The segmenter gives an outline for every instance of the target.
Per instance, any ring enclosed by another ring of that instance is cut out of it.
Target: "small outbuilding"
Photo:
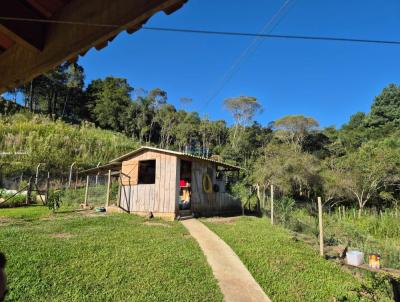
[[[242,209],[240,200],[236,199],[226,191],[227,173],[238,172],[240,168],[232,165],[208,158],[196,156],[185,153],[145,146],[115,159],[101,168],[105,170],[112,167],[114,171],[120,167],[119,188],[117,206],[127,212],[146,216],[150,214],[156,217],[172,219],[193,214],[203,216],[223,215],[240,213]]]

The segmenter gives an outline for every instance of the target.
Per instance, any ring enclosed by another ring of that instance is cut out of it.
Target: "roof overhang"
[[[67,61],[73,62],[77,60],[78,56],[84,54],[94,46],[98,51],[103,48],[121,32],[125,30],[129,33],[137,31],[152,16],[159,11],[163,11],[168,14],[180,8],[188,0],[50,0],[2,0],[0,4],[0,33],[0,93],[19,86]]]

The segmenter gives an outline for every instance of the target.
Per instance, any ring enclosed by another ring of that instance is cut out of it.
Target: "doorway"
[[[180,167],[180,175],[179,188],[180,192],[179,197],[180,195],[179,204],[179,210],[191,210],[192,200],[191,202],[192,190],[192,163],[191,161],[181,160]]]

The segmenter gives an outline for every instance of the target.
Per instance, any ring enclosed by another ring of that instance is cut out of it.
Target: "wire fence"
[[[325,204],[322,217],[323,229],[324,256],[331,258],[337,258],[347,250],[358,250],[363,252],[365,256],[364,262],[368,264],[368,254],[379,254],[383,267],[400,270],[400,212],[398,207],[382,209],[375,207],[363,209],[361,213],[355,204],[337,204],[333,206]],[[303,241],[318,249],[319,245],[319,222],[317,200],[296,201],[289,197],[279,195],[274,197],[273,207],[271,207],[271,196],[266,197],[263,202],[258,201],[245,203],[245,213],[257,213],[274,224],[280,225],[292,232],[295,240]]]
[[[118,194],[118,177],[111,177],[110,182],[110,188],[108,188],[108,175],[101,175],[89,175],[78,180],[76,184],[66,187],[63,194],[62,199],[62,203],[67,206],[74,206],[78,205],[92,208],[96,207],[107,206],[107,200],[109,205],[117,204]]]
[[[2,177],[0,183],[0,207],[20,206],[28,203],[24,198],[27,194],[34,193],[29,203],[46,203],[47,194],[54,191],[61,192],[61,204],[70,207],[77,207],[85,205],[91,208],[105,206],[108,199],[110,205],[117,204],[118,194],[118,177],[111,177],[110,188],[108,192],[108,175],[99,174],[95,175],[82,175],[77,173],[73,174],[66,173],[66,174],[51,175],[48,173],[40,173],[37,178],[36,175],[21,175]],[[109,197],[106,196],[109,191]]]

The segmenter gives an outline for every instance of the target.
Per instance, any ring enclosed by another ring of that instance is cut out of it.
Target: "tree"
[[[186,97],[182,97],[179,99],[180,105],[181,103],[182,109],[188,110],[187,109],[186,107],[191,104],[192,104],[193,100],[192,98]]]
[[[130,125],[126,128],[134,129],[135,133],[142,144],[143,141],[147,143],[153,142],[157,142],[159,137],[160,133],[156,133],[159,127],[160,126],[156,124],[157,120],[157,111],[161,109],[167,102],[167,93],[163,90],[159,88],[156,88],[148,92],[142,89],[138,89],[138,93],[136,93],[136,98],[134,102],[135,105],[129,107],[129,114],[130,118],[126,122]],[[133,132],[131,135],[134,136]]]
[[[400,87],[394,84],[391,84],[384,88],[382,92],[379,96],[375,97],[374,101],[371,107],[371,111],[368,116],[367,122],[368,126],[373,127],[380,127],[386,125],[384,124],[392,123],[398,127],[400,124]]]
[[[88,87],[87,92],[91,101],[90,106],[90,111],[94,119],[98,125],[104,128],[120,131],[124,129],[124,117],[128,109],[131,102],[130,94],[133,89],[128,83],[126,79],[110,77],[103,80],[99,79],[91,82]]]
[[[201,121],[199,116],[197,112],[187,112],[180,109],[177,113],[177,119],[179,122],[174,126],[174,130],[176,141],[176,143],[178,150],[182,151],[186,145],[192,145],[199,141],[199,126]]]
[[[45,113],[54,118],[60,117],[67,120],[76,122],[87,117],[86,107],[84,93],[83,89],[84,85],[84,69],[76,63],[66,63],[57,67],[53,70],[34,79],[30,82],[18,89],[23,95],[26,107],[31,111]]]
[[[348,152],[352,152],[360,147],[363,143],[367,142],[370,138],[368,129],[366,126],[367,115],[362,112],[358,112],[350,117],[349,123],[345,124],[342,128],[339,134],[338,141],[343,148]]]
[[[64,102],[61,114],[62,119],[66,115],[78,121],[81,113],[85,111],[86,104],[83,104],[84,99],[83,95],[84,79],[85,76],[83,67],[79,66],[79,65],[75,63],[67,66],[66,72],[66,86],[65,88],[66,92],[64,98]]]
[[[338,166],[340,169],[340,185],[352,195],[357,200],[360,216],[365,206],[372,198],[377,196],[384,187],[398,182],[398,177],[400,165],[400,150],[398,141],[393,144],[393,141],[387,141],[373,142],[373,141],[364,144],[356,151],[338,159]]]
[[[156,116],[155,120],[160,127],[160,136],[159,143],[160,147],[168,149],[172,143],[174,138],[174,126],[177,122],[176,115],[176,110],[174,106],[169,104],[165,104],[156,112]]]
[[[238,97],[225,99],[224,104],[225,108],[230,111],[233,117],[235,122],[232,140],[231,141],[233,149],[236,146],[238,133],[240,129],[249,124],[253,118],[255,114],[262,111],[262,106],[255,97],[245,96],[240,96]]]
[[[350,196],[347,192],[341,185],[342,177],[341,171],[337,166],[337,161],[335,157],[331,157],[324,160],[321,165],[321,172],[320,172],[322,183],[322,191],[324,204],[329,204],[331,207],[336,204],[343,201]]]
[[[306,137],[309,133],[317,128],[319,124],[314,118],[301,115],[289,115],[281,118],[275,121],[273,125],[276,131],[276,136],[281,139],[285,142],[293,145],[296,151],[298,152],[302,150],[303,144]]]
[[[307,153],[299,152],[294,149],[293,145],[285,144],[269,143],[262,151],[260,155],[255,162],[252,171],[251,178],[254,184],[265,190],[273,183],[282,192],[294,196],[304,197],[305,196],[309,197],[312,192],[320,191],[321,181],[319,174],[319,162],[315,157]]]

